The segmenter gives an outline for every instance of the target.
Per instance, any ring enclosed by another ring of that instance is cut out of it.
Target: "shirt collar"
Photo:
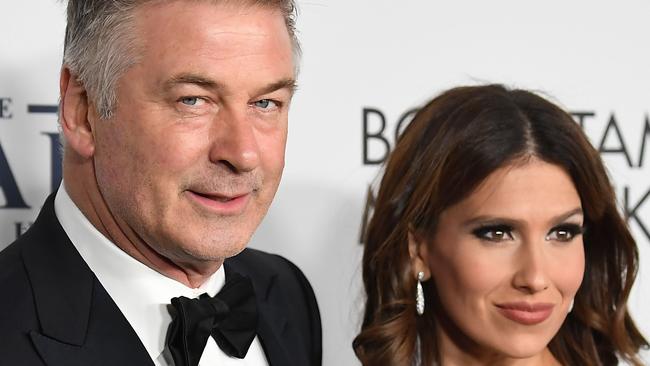
[[[173,297],[184,296],[193,299],[204,292],[213,297],[225,284],[225,273],[222,265],[206,282],[196,289],[191,288],[158,272],[133,258],[123,251],[97,230],[76,206],[67,193],[62,182],[56,195],[54,206],[56,215],[62,227],[79,253],[108,293],[137,334],[152,359],[157,359],[164,350],[166,333],[171,320],[167,307]]]

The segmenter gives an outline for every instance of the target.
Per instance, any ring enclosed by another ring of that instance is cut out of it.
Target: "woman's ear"
[[[417,278],[419,272],[424,272],[424,280],[428,280],[431,276],[431,272],[429,267],[428,248],[428,242],[418,235],[413,230],[409,230],[408,235],[408,246],[411,263],[414,273],[413,272],[414,278]]]
[[[93,128],[94,118],[89,118],[90,108],[86,89],[70,71],[65,65],[61,71],[60,82],[60,109],[59,118],[62,132],[65,138],[65,145],[73,150],[75,153],[84,158],[90,158],[94,153],[95,145],[94,141]]]

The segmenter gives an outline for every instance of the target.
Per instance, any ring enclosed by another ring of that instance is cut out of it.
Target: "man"
[[[284,258],[244,248],[267,210],[276,191],[283,170],[288,108],[295,86],[295,64],[299,51],[294,32],[293,3],[289,0],[169,0],[69,0],[63,68],[60,81],[60,129],[65,142],[62,186],[47,201],[31,229],[0,254],[0,365],[315,365],[321,363],[321,336],[320,319],[312,288],[299,270]]]

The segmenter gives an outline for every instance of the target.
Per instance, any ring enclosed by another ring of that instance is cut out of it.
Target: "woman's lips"
[[[502,303],[496,305],[500,313],[507,318],[523,325],[534,325],[542,322],[549,318],[553,311],[554,305],[551,303],[538,303],[516,302],[509,303]]]
[[[220,215],[224,215],[228,216],[241,214],[247,205],[250,197],[250,193],[245,193],[229,195],[224,195],[216,193],[205,193],[188,190],[187,193],[192,201],[200,205],[200,206]]]

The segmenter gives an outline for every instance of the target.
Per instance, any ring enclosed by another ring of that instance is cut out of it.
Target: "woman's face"
[[[447,345],[481,357],[534,358],[548,353],[546,347],[563,322],[582,280],[585,266],[582,231],[583,217],[581,201],[572,181],[564,169],[533,158],[528,161],[499,169],[490,175],[479,188],[465,199],[442,213],[436,233],[432,240],[421,242],[413,239],[410,247],[416,270],[424,270],[426,275],[430,275],[438,292],[443,316],[439,323],[448,325],[438,330],[442,340],[443,357]]]

